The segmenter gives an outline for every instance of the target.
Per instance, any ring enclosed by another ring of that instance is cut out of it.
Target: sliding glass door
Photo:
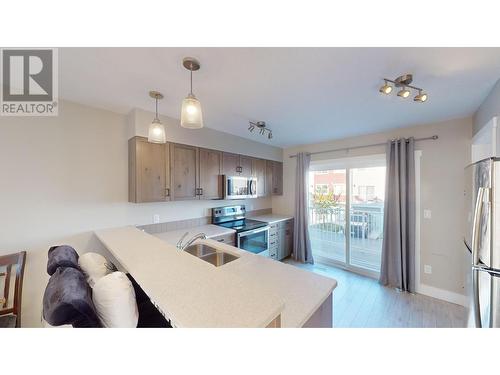
[[[383,160],[363,162],[358,159],[355,163],[346,161],[344,168],[321,169],[310,172],[309,189],[309,225],[313,254],[319,261],[336,263],[346,268],[365,271],[371,273],[380,271],[380,265],[383,234],[383,218],[385,187],[385,167]],[[334,165],[338,166],[340,162],[336,161]]]

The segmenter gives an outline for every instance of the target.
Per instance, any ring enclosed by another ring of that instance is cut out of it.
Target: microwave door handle
[[[480,309],[479,290],[479,269],[476,268],[479,262],[478,248],[479,246],[479,238],[480,222],[483,210],[483,204],[485,189],[484,187],[479,187],[474,213],[474,218],[472,232],[472,267],[473,265],[472,274],[473,300],[473,309],[475,324],[476,328],[481,328],[482,326]]]

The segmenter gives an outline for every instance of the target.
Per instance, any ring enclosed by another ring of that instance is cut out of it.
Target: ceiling
[[[500,48],[60,48],[59,53],[59,70],[60,98],[126,114],[134,107],[154,111],[154,103],[147,93],[154,88],[166,96],[160,103],[160,113],[179,119],[182,99],[189,93],[189,72],[182,67],[182,57],[193,56],[201,61],[201,69],[193,74],[194,93],[202,103],[205,126],[261,142],[283,147],[331,140],[472,115],[488,94],[500,75]],[[414,77],[413,85],[425,88],[429,95],[427,103],[416,103],[410,98],[403,100],[395,95],[383,96],[378,91],[384,77],[393,79],[404,73],[412,73]],[[273,140],[247,130],[249,120],[266,122],[273,131]]]

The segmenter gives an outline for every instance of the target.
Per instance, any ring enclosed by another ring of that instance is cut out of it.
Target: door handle
[[[476,203],[474,211],[474,216],[472,232],[472,263],[473,267],[478,266],[479,264],[479,253],[478,251],[480,234],[479,236],[481,217],[483,213],[483,205],[484,195],[487,188],[481,187],[478,190],[478,194],[476,199]]]
[[[483,207],[484,195],[487,189],[481,186],[478,190],[474,212],[474,218],[472,232],[472,276],[473,298],[473,310],[475,325],[478,328],[482,328],[481,315],[479,293],[479,274],[480,270],[477,268],[479,264],[479,240],[480,236],[479,231],[481,230],[480,223],[483,212]]]

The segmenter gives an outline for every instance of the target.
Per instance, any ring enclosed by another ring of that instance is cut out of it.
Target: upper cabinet
[[[170,200],[170,188],[169,162],[168,158],[169,144],[159,144],[149,143],[146,138],[140,137],[135,137],[129,140],[129,202],[139,203],[146,202],[157,202]]]
[[[236,154],[229,153],[223,152],[223,174],[229,176],[239,175],[240,171],[239,167],[240,161],[240,155]]]
[[[253,158],[252,161],[252,173],[253,177],[257,178],[257,197],[264,197],[270,195],[270,191],[267,189],[266,182],[266,160]]]
[[[222,167],[223,163],[223,153],[219,151],[207,149],[199,149],[199,193],[200,199],[221,199],[223,195]]]
[[[274,195],[281,195],[283,190],[282,177],[282,163],[236,154],[175,143],[158,144],[150,143],[143,137],[135,137],[129,140],[129,201],[134,203],[151,202],[158,202],[175,200],[214,199],[223,199],[223,175],[253,177],[257,177],[257,196],[262,197]]]
[[[197,147],[178,144],[171,144],[170,149],[171,182],[171,194],[173,200],[187,200],[198,199],[199,193],[198,177],[199,175],[199,151]]]
[[[266,160],[266,184],[268,191],[270,191],[272,195],[283,195],[283,162],[272,161]]]
[[[240,175],[246,177],[252,177],[252,160],[253,158],[246,156],[240,155]]]
[[[252,177],[252,158],[247,156],[223,152],[223,174],[229,176],[239,176]]]

